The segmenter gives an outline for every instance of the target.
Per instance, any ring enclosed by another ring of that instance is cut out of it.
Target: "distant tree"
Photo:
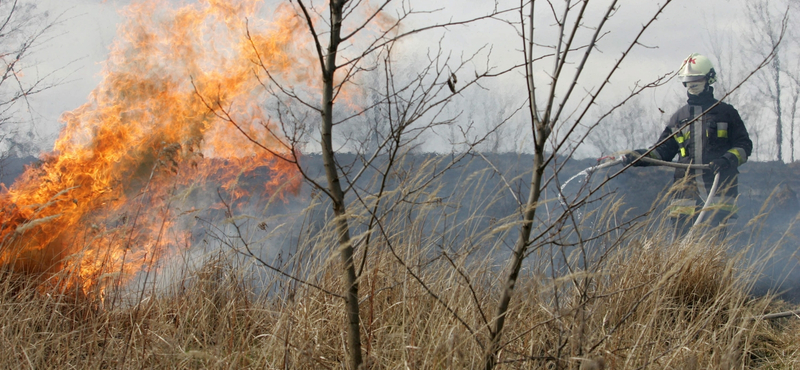
[[[798,59],[790,57],[793,45],[784,41],[793,37],[787,37],[786,32],[793,32],[792,28],[786,27],[788,22],[797,11],[796,2],[784,0],[755,0],[745,2],[746,15],[749,22],[749,28],[745,37],[746,43],[755,60],[759,60],[771,54],[774,48],[776,50],[768,66],[761,71],[757,76],[756,90],[765,108],[769,109],[774,116],[774,135],[775,158],[779,161],[784,161],[784,131],[785,121],[793,122],[793,117],[787,116],[787,109],[791,111],[792,102],[797,99],[793,96],[797,93],[792,87],[793,74],[798,72]]]
[[[789,161],[790,163],[795,161],[795,145],[796,129],[798,110],[798,100],[800,97],[800,65],[797,66],[794,74],[790,74],[791,83],[790,98],[790,102],[788,114],[790,118],[789,127],[790,128],[789,135],[789,154],[790,152]]]
[[[632,148],[645,148],[653,143],[661,129],[665,119],[654,113],[641,103],[641,98],[637,96],[624,105],[614,110],[600,122],[590,135],[586,136],[586,143],[598,149],[600,153],[606,155]]]
[[[0,69],[0,130],[0,174],[3,170],[3,161],[11,155],[29,152],[34,134],[32,126],[33,117],[25,113],[31,111],[29,97],[53,86],[49,75],[39,76],[27,69],[31,64],[31,56],[42,43],[47,41],[47,36],[56,24],[58,19],[51,19],[48,13],[40,10],[32,3],[16,1],[0,1]]]

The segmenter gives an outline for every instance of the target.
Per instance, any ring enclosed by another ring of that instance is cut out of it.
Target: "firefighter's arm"
[[[671,137],[673,133],[669,127],[666,127],[659,137],[654,150],[650,152],[650,157],[660,160],[665,161],[671,161],[679,151],[679,146],[677,142],[674,137],[675,136]],[[663,143],[659,146],[658,143]]]
[[[731,147],[724,156],[729,158],[734,167],[738,167],[746,162],[751,154],[753,145],[746,128],[736,109],[731,108],[731,113],[730,124],[728,129],[728,133]]]
[[[670,161],[677,151],[677,145],[674,139],[669,139],[659,146],[656,145],[668,138],[671,133],[670,129],[666,128],[664,132],[660,135],[659,139],[654,146],[656,146],[653,150],[647,149],[636,149],[631,151],[623,157],[623,165],[644,166],[652,165],[650,163],[642,160],[635,161],[644,155],[644,153],[648,152],[647,157],[659,160]],[[669,147],[674,144],[675,148]]]

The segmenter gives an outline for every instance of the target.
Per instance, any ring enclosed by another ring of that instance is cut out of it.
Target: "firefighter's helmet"
[[[678,73],[679,80],[684,83],[698,81],[706,77],[709,85],[714,83],[716,80],[716,73],[710,60],[706,57],[697,53],[693,53],[683,61],[683,62]]]

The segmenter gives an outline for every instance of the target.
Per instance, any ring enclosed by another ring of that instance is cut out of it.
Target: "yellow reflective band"
[[[680,148],[680,150],[681,156],[686,157],[686,149],[685,149],[683,144],[690,136],[690,132],[686,132],[685,135],[680,135],[679,131],[677,136],[676,134],[674,137]]]
[[[728,133],[727,130],[725,130],[719,129],[721,130],[717,130],[717,137],[720,138],[726,138],[728,137]]]
[[[710,205],[701,209],[696,206],[673,206],[669,207],[668,217],[693,216],[703,210],[714,212],[715,211],[720,211],[727,212],[733,214],[738,212],[738,207],[732,204],[722,203]]]
[[[734,154],[737,158],[739,163],[738,164],[740,165],[744,163],[743,159],[742,158],[742,154],[735,148],[728,150],[728,152]]]
[[[687,216],[691,216],[695,214],[697,210],[698,209],[694,206],[672,206],[674,207],[670,207],[669,214],[670,217]]]
[[[714,203],[716,204],[707,205],[707,206],[703,208],[703,210],[712,211],[723,211],[731,213],[736,213],[737,209],[737,208],[734,204],[724,203]]]

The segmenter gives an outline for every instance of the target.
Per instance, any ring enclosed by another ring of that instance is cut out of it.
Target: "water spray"
[[[560,201],[565,208],[569,208],[562,192],[570,182],[579,177],[586,177],[587,179],[596,171],[623,163],[623,157],[606,156],[598,159],[601,163],[595,166],[589,167],[578,173],[567,180],[560,188],[559,197]],[[700,169],[705,170],[709,169],[709,165],[699,164],[688,164],[665,161],[647,157],[641,157],[639,160],[652,164],[682,169]],[[712,186],[707,197],[704,205],[693,226],[699,225],[704,219],[710,205],[716,194],[719,183],[720,174],[716,172]]]

